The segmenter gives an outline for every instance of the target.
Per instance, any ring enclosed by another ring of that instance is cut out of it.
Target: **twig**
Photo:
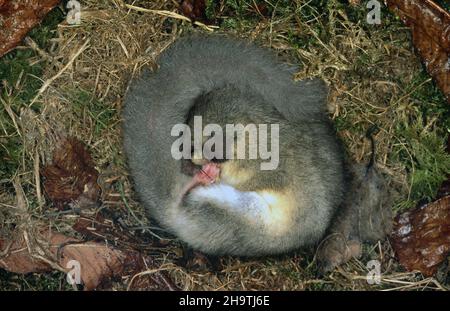
[[[171,11],[163,10],[156,10],[148,9],[128,4],[125,4],[125,7],[136,11],[148,13],[151,13],[163,16],[182,20],[193,23],[191,22],[193,21],[189,18],[180,14]],[[200,22],[196,21],[192,22],[197,26],[201,27],[206,30],[211,32],[215,29],[220,28],[218,26],[206,25]]]
[[[141,277],[146,275],[150,275],[155,273],[163,271],[167,271],[171,269],[169,268],[164,268],[160,267],[160,268],[148,270],[138,273],[134,275],[133,276],[130,281],[127,287],[127,291],[131,291],[130,290],[134,281],[137,277]]]
[[[87,39],[86,41],[63,68],[55,75],[49,79],[45,81],[43,85],[41,87],[38,92],[29,105],[29,107],[31,107],[41,94],[45,92],[45,90],[49,87],[51,83],[61,76],[73,63],[78,56],[86,49],[90,39]]]
[[[48,54],[45,50],[41,49],[38,45],[31,37],[27,36],[28,37],[25,37],[24,41],[29,47],[35,51],[44,59],[52,63],[56,63],[59,66],[63,65],[59,62],[60,61],[55,60],[55,58]]]
[[[40,182],[40,178],[39,159],[39,153],[37,147],[35,151],[34,164],[34,170],[36,189],[37,199],[39,206],[40,207],[41,207],[43,202],[42,199],[42,195]]]

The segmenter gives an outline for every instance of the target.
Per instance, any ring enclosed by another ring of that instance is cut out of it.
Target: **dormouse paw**
[[[324,273],[328,272],[332,270],[336,267],[348,261],[352,258],[356,258],[361,256],[362,246],[361,242],[358,240],[347,240],[343,235],[339,234],[331,234],[326,237],[319,246],[316,254],[320,273]]]

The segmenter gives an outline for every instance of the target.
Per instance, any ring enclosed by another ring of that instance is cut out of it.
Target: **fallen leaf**
[[[94,168],[94,163],[91,156],[82,143],[75,138],[65,138],[60,141],[53,154],[52,164],[43,168],[42,174],[45,179],[44,184],[44,189],[47,195],[59,210],[63,208],[65,204],[74,203],[80,208],[86,208],[96,204],[100,195],[100,187],[97,183],[98,175],[98,171]]]
[[[131,276],[147,269],[153,268],[157,271],[151,274],[148,279],[135,283],[132,289],[141,288],[156,290],[174,290],[178,289],[166,275],[163,271],[159,271],[151,258],[133,250],[123,251],[104,243],[92,242],[85,242],[57,233],[43,229],[39,234],[42,240],[49,241],[46,250],[52,254],[53,258],[49,258],[68,272],[73,270],[75,266],[70,264],[76,262],[79,266],[80,278],[86,290],[92,290],[106,284],[111,280],[126,276]],[[49,263],[29,253],[24,237],[16,232],[15,238],[10,240],[0,239],[0,267],[10,272],[24,274],[34,272],[46,272],[54,269]]]
[[[207,19],[206,16],[206,5],[205,0],[183,0],[181,3],[180,7],[182,14],[194,21],[204,21]]]
[[[59,0],[0,0],[0,26],[1,30],[0,35],[0,57],[7,53],[20,43],[27,33],[43,19],[47,13],[57,5],[61,1]]]
[[[393,247],[401,264],[409,270],[420,270],[424,275],[429,276],[436,274],[440,265],[446,258],[450,250],[450,174],[447,180],[443,182],[438,192],[436,201],[425,205],[413,211],[409,211],[396,217],[394,229],[391,239]],[[450,136],[447,142],[447,152],[450,152]]]
[[[420,55],[426,67],[428,72],[435,80],[450,104],[450,62],[449,58],[450,50],[450,13],[445,10],[431,0],[386,0],[385,2],[389,9],[399,16],[406,25],[411,28],[413,44]]]
[[[399,215],[395,218],[394,229],[390,237],[392,245],[400,263],[408,270],[417,270],[421,272],[426,276],[431,276],[436,273],[440,264],[446,259],[447,255],[450,251],[450,196],[446,196],[431,203],[422,206],[416,209]]]
[[[108,245],[113,245],[127,254],[130,254],[127,259],[127,264],[120,275],[135,274],[146,269],[146,267],[155,267],[157,266],[152,257],[143,255],[142,251],[149,247],[154,250],[155,243],[146,243],[128,232],[116,227],[112,221],[104,218],[98,213],[94,218],[81,216],[72,228],[86,238],[99,241],[107,241]],[[170,290],[176,290],[177,286],[173,282],[162,270],[160,272],[147,275],[137,279],[132,283],[130,289],[145,289],[147,290],[152,289],[157,290],[161,289]]]

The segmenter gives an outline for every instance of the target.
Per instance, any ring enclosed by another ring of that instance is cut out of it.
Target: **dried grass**
[[[152,1],[87,0],[82,2],[82,24],[74,26],[61,24],[50,56],[40,53],[40,57],[53,60],[44,76],[45,82],[28,109],[23,109],[20,116],[11,114],[26,150],[25,156],[16,177],[22,183],[27,199],[28,225],[32,226],[31,222],[49,221],[53,230],[73,235],[72,225],[77,215],[51,210],[46,202],[39,184],[39,167],[48,162],[55,142],[60,136],[73,135],[86,142],[92,152],[103,179],[113,181],[101,209],[109,209],[122,215],[124,221],[136,234],[152,238],[164,236],[152,249],[163,270],[167,270],[181,288],[188,290],[301,290],[328,289],[345,290],[402,289],[445,289],[437,280],[423,277],[416,273],[403,272],[394,259],[392,250],[388,241],[368,247],[360,260],[353,260],[321,278],[315,277],[312,253],[307,251],[290,256],[250,260],[221,258],[223,270],[217,273],[188,271],[176,264],[182,250],[178,242],[166,236],[145,218],[143,208],[136,202],[121,149],[120,110],[128,82],[146,66],[155,67],[155,58],[179,36],[192,28],[185,18],[175,14],[175,1],[156,0]],[[271,16],[227,31],[274,49],[284,58],[292,62],[304,63],[295,78],[318,76],[324,78],[330,85],[330,112],[335,120],[354,124],[352,130],[344,129],[339,132],[348,147],[350,155],[357,161],[365,161],[370,151],[369,143],[362,138],[370,124],[377,124],[380,130],[376,138],[378,147],[378,162],[401,198],[407,196],[410,186],[404,164],[391,158],[394,146],[406,143],[396,136],[394,126],[415,114],[414,100],[405,91],[405,83],[411,82],[420,67],[419,61],[412,51],[407,30],[399,26],[395,33],[374,30],[369,33],[358,23],[352,22],[342,10],[335,9],[330,16],[329,31],[336,34],[324,42],[317,30],[320,19],[303,20],[297,13]],[[18,213],[13,194],[4,193],[0,201],[0,221],[4,212],[8,212],[8,221],[3,222],[2,230],[6,230],[13,219],[18,220]],[[383,273],[380,285],[368,285],[366,278],[368,271],[365,263],[372,259],[381,260]],[[292,36],[311,39],[315,42],[306,48],[293,45]],[[367,58],[366,72],[359,72],[355,64],[361,61],[361,51]],[[294,12],[307,8],[309,2],[293,1]],[[200,24],[196,31],[210,31],[214,28]],[[32,112],[35,105],[42,107],[39,114]],[[126,289],[126,284],[115,284],[116,289]]]

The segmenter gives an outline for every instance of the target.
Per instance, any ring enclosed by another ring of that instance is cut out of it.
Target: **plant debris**
[[[1,30],[0,35],[0,57],[2,56],[17,46],[30,30],[40,22],[61,0],[0,0],[0,26]]]
[[[62,234],[42,229],[39,234],[41,240],[48,241],[47,245],[40,245],[50,252],[52,258],[45,258],[32,253],[28,247],[28,243],[24,237],[26,235],[18,236],[8,241],[0,238],[0,254],[4,255],[0,258],[0,267],[11,272],[23,274],[34,272],[48,272],[59,266],[59,270],[76,273],[75,267],[79,267],[79,278],[86,291],[96,289],[108,283],[108,281],[118,277],[124,277],[128,275],[132,275],[156,265],[150,257],[146,257],[135,251],[123,251],[101,242],[86,242],[66,236]],[[143,280],[135,283],[132,289],[144,288],[154,290],[176,290],[177,288],[163,272],[156,269],[147,281]],[[76,281],[76,274],[70,274]]]
[[[94,168],[94,163],[91,156],[81,141],[74,138],[63,138],[58,144],[53,153],[53,157],[52,164],[47,166],[42,170],[42,174],[45,178],[44,185],[45,192],[58,209],[62,209],[66,203],[76,203],[77,207],[82,208],[90,207],[96,204],[100,195],[100,187],[97,182],[99,172]]]
[[[24,274],[36,272],[48,272],[54,270],[58,270],[67,274],[67,281],[72,280],[72,285],[83,284],[86,291],[101,288],[110,288],[110,282],[118,279],[128,284],[128,289],[169,290],[177,290],[177,287],[161,268],[154,258],[135,249],[141,246],[133,244],[136,240],[132,236],[122,232],[112,225],[112,221],[106,220],[98,215],[94,218],[87,216],[80,216],[72,228],[91,241],[68,236],[50,229],[48,224],[34,224],[30,222],[30,215],[25,195],[18,179],[15,179],[14,184],[16,192],[16,205],[21,217],[21,222],[27,225],[20,225],[8,235],[2,234],[0,238],[0,267],[10,272]]]
[[[207,20],[206,13],[206,5],[205,0],[183,0],[181,3],[180,7],[182,14],[194,21],[205,21]]]
[[[450,252],[450,174],[447,179],[443,182],[439,190],[435,201],[399,215],[395,219],[394,229],[391,238],[392,244],[400,263],[408,270],[418,270],[426,276],[431,276],[435,274]],[[447,152],[450,153],[450,136],[447,143]]]
[[[431,0],[386,0],[387,7],[398,15],[406,25],[411,27],[413,44],[421,56],[429,74],[434,78],[450,104],[450,62],[449,58],[450,50],[450,13],[446,11]]]
[[[98,213],[95,217],[81,216],[74,225],[73,229],[89,240],[102,241],[107,241],[107,245],[115,245],[115,248],[128,256],[122,268],[118,269],[116,275],[124,276],[130,274],[134,274],[145,275],[145,271],[140,273],[151,265],[155,273],[148,274],[148,278],[139,278],[136,282],[132,282],[128,287],[132,289],[173,290],[178,289],[171,279],[164,272],[154,268],[158,266],[153,257],[142,254],[146,248],[155,249],[153,243],[145,243],[140,239],[134,236],[127,230],[122,230],[110,220],[105,218]]]
[[[440,198],[445,196],[450,195],[450,172],[447,176],[447,178],[442,184],[437,194],[437,198]],[[450,154],[450,137],[449,135],[447,142],[447,147],[446,151]]]
[[[29,238],[34,238],[32,227],[49,228],[66,236],[110,246],[125,253],[137,251],[145,257],[148,266],[131,281],[133,274],[116,275],[117,280],[101,286],[113,290],[160,287],[165,288],[166,281],[158,278],[166,273],[177,287],[186,290],[433,290],[448,289],[448,283],[416,273],[404,271],[396,260],[390,242],[381,242],[374,247],[365,248],[361,260],[354,259],[330,273],[317,278],[313,254],[304,250],[284,256],[250,259],[220,257],[220,272],[209,270],[191,270],[181,263],[182,251],[180,243],[146,216],[143,206],[137,202],[121,148],[121,114],[122,100],[130,79],[137,77],[145,67],[157,68],[156,61],[159,54],[181,35],[193,32],[216,32],[239,37],[273,49],[282,59],[294,64],[302,64],[295,75],[296,79],[321,77],[330,85],[331,94],[329,107],[339,135],[345,143],[352,159],[359,162],[368,160],[371,147],[361,138],[372,123],[383,129],[377,135],[377,164],[390,180],[389,185],[398,195],[393,211],[404,210],[416,205],[416,198],[407,199],[418,171],[424,172],[428,182],[419,183],[417,187],[426,189],[431,178],[438,186],[443,178],[433,168],[436,163],[446,168],[448,160],[435,155],[447,131],[442,125],[441,117],[448,107],[423,71],[418,56],[412,52],[409,31],[391,16],[382,17],[388,21],[384,27],[368,27],[360,17],[364,17],[368,10],[363,6],[351,6],[345,1],[311,1],[279,1],[275,7],[272,1],[207,1],[207,13],[220,27],[193,26],[181,12],[180,1],[155,0],[117,1],[84,0],[82,12],[82,23],[76,27],[68,27],[64,24],[57,28],[56,36],[44,50],[58,65],[53,67],[42,53],[34,53],[25,59],[27,63],[43,65],[43,75],[24,70],[23,79],[13,78],[0,99],[8,111],[0,114],[4,126],[0,152],[11,158],[11,167],[0,177],[0,236],[8,245],[12,238],[12,231],[19,226],[29,231]],[[89,142],[89,151],[94,159],[102,190],[101,205],[91,209],[58,211],[50,201],[43,202],[38,199],[39,169],[50,162],[59,133],[67,133]],[[19,92],[28,91],[25,77],[31,77],[30,73],[47,82],[32,107],[36,115],[31,118],[23,118],[22,109],[29,105],[29,100],[17,101]],[[48,287],[39,275],[19,276],[6,274],[0,280],[2,289],[22,288],[34,290]],[[18,213],[9,181],[14,174],[20,176],[24,189],[25,200],[29,205],[24,216]],[[379,259],[382,275],[381,284],[368,284],[366,280],[368,260]],[[255,12],[255,5],[266,4],[269,14],[265,19]],[[61,281],[51,275],[48,280],[54,288],[59,288]],[[433,118],[422,118],[418,110],[427,112]],[[10,64],[17,64],[18,60],[5,59]],[[156,277],[161,285],[153,284]]]
[[[446,259],[450,249],[450,196],[446,196],[431,203],[422,206],[415,210],[406,212],[397,216],[395,220],[394,229],[391,240],[394,249],[401,264],[407,269],[411,271],[418,270],[426,276],[431,276],[436,273],[441,263]]]

